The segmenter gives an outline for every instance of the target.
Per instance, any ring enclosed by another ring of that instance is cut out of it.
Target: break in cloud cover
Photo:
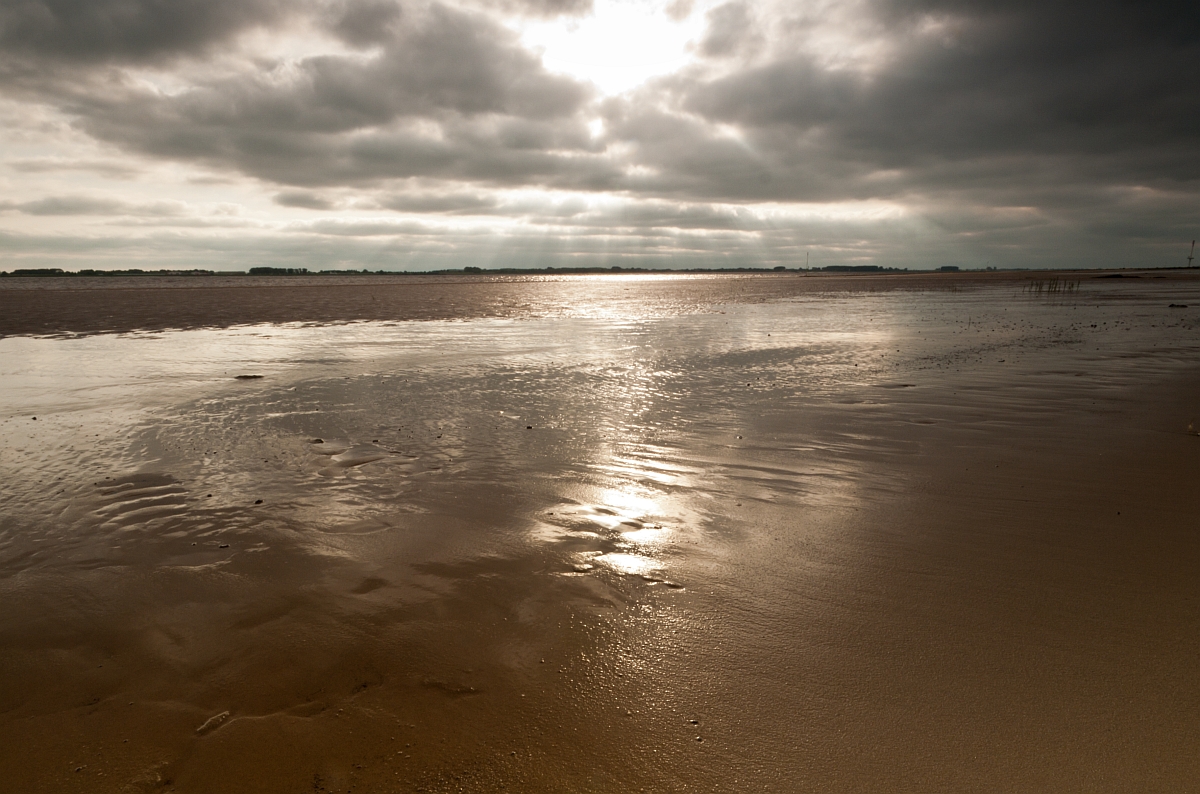
[[[258,265],[387,269],[578,266],[718,267],[853,264],[917,267],[1181,266],[1200,222],[1200,4],[1179,3],[886,0],[643,3],[632,0],[509,0],[500,3],[345,0],[0,0],[0,267],[197,267],[236,270]]]

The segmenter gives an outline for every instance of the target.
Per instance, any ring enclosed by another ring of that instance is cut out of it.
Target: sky
[[[745,267],[865,265],[913,268],[1181,267],[1200,228],[1200,2],[1107,0],[1084,3],[1025,0],[670,0],[50,0],[0,0],[0,271],[34,267],[244,270],[256,266],[386,270],[516,267]]]

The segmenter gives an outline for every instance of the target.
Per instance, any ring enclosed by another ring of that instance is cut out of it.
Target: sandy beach
[[[1200,276],[1191,270],[1122,273],[985,273],[842,276],[799,275],[0,279],[0,780],[22,792],[1178,792],[1200,781],[1200,577]]]

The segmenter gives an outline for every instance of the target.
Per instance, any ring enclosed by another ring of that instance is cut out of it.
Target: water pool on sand
[[[1031,294],[1013,279],[946,288],[805,288],[786,280],[691,279],[674,294],[659,279],[542,281],[523,303],[507,282],[476,287],[454,316],[331,324],[296,322],[56,338],[0,337],[0,773],[18,791],[848,791],[1177,790],[1199,777],[1200,691],[1197,687],[1200,439],[1186,430],[1200,415],[1200,314],[1200,282],[1089,281],[1070,295]]]

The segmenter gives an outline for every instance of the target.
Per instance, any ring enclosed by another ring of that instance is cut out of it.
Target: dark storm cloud
[[[465,14],[443,6],[435,6],[392,36],[379,58],[328,56],[308,58],[285,70],[262,70],[199,86],[174,98],[151,94],[133,95],[114,107],[141,111],[153,122],[169,124],[174,121],[201,124],[206,131],[219,129],[332,133],[385,124],[397,118],[426,116],[441,113],[508,115],[531,119],[549,119],[572,114],[587,97],[585,89],[572,81],[546,73],[538,60],[519,46],[512,34],[482,16]]]
[[[25,214],[41,216],[105,215],[135,215],[170,216],[182,213],[183,207],[182,203],[169,201],[142,203],[132,203],[111,198],[81,195],[50,196],[39,200],[21,202],[6,201],[0,203],[0,210],[17,211]]]
[[[336,206],[334,202],[318,194],[309,191],[294,190],[280,192],[273,197],[273,201],[280,206],[321,210],[330,210]]]
[[[678,113],[638,97],[631,100],[612,100],[605,104],[605,119],[612,137],[630,146],[628,159],[641,168],[625,178],[621,186],[640,193],[675,197],[681,200],[762,200],[810,198],[814,191],[808,186],[814,179],[813,172],[785,174],[779,170],[780,163],[747,143],[742,136],[717,133],[701,119]],[[814,162],[818,170],[828,167]]]
[[[95,0],[0,0],[0,91],[63,112],[77,130],[130,152],[264,181],[280,206],[321,210],[351,208],[419,214],[505,216],[591,233],[611,229],[639,240],[678,238],[687,231],[758,235],[762,243],[794,254],[806,240],[823,239],[819,221],[795,221],[781,230],[757,215],[709,203],[891,201],[919,217],[943,261],[984,261],[1017,250],[1031,262],[1053,263],[1054,251],[1068,248],[1086,263],[1096,252],[1156,250],[1149,241],[1193,233],[1200,193],[1200,3],[1037,3],[1024,0],[863,0],[858,6],[732,1],[709,9],[706,33],[693,43],[697,64],[618,98],[599,99],[581,82],[548,71],[497,18],[585,13],[589,0],[515,0],[459,6],[383,0]],[[232,57],[236,35],[254,28],[307,24],[355,51],[270,63]],[[888,255],[883,242],[905,239],[892,220],[826,226],[829,249],[861,262]],[[516,199],[500,188],[540,188],[615,193],[635,201],[626,206]],[[172,57],[208,52],[230,55],[216,66],[195,58],[157,89],[113,65],[169,64]],[[304,227],[330,238],[398,235],[390,221]],[[7,164],[22,173],[72,169],[29,158]],[[822,46],[824,16],[845,16]],[[670,13],[680,17],[693,13],[689,2],[674,2]],[[9,211],[33,212],[42,204],[8,202]],[[599,115],[604,132],[592,135],[586,123]],[[875,38],[859,51],[844,42]]]
[[[708,30],[698,49],[706,57],[726,57],[739,54],[761,42],[761,38],[752,19],[749,5],[744,1],[724,3],[708,12]]]
[[[197,53],[249,27],[278,22],[303,4],[281,0],[3,0],[0,4],[0,50],[76,62],[119,61],[143,61],[184,53]]]
[[[545,123],[537,133],[552,144],[543,149],[516,144],[497,124],[454,118],[439,121],[435,135],[416,128],[372,129],[353,135],[289,132],[285,130],[244,129],[215,126],[206,131],[188,127],[185,117],[176,117],[155,125],[132,127],[125,118],[94,116],[87,121],[87,129],[108,140],[150,154],[174,159],[191,160],[218,169],[232,169],[276,183],[303,186],[324,186],[368,184],[394,178],[425,177],[505,185],[547,185],[584,188],[601,187],[614,181],[611,166],[601,160],[562,152],[565,148],[586,154],[579,131]]]
[[[282,184],[315,185],[367,182],[396,177],[426,176],[508,183],[602,179],[604,167],[579,156],[596,148],[578,114],[589,98],[589,89],[570,79],[548,73],[511,33],[487,17],[436,5],[424,11],[405,11],[400,25],[376,56],[315,56],[292,65],[203,82],[180,94],[166,95],[129,83],[102,91],[76,92],[69,104],[87,131],[111,143],[160,157],[199,161],[216,168],[233,169]]]
[[[358,46],[366,46],[382,43],[393,35],[395,27],[399,23],[402,12],[400,5],[394,0],[350,0],[342,6],[334,8],[335,21],[331,28],[339,37],[351,44]]]
[[[1059,177],[1094,183],[1116,180],[1163,182],[1200,179],[1200,70],[1194,67],[1200,52],[1200,5],[1179,5],[1173,15],[1151,4],[1104,2],[1082,5],[1005,2],[892,2],[879,5],[879,13],[893,31],[894,56],[877,73],[823,68],[812,56],[793,53],[714,79],[680,86],[680,106],[709,120],[739,125],[767,161],[804,174],[814,142],[825,159],[848,164],[862,175],[855,188],[868,187],[861,179],[873,171],[904,169],[910,178],[891,186],[893,190],[964,188],[979,184],[972,173],[982,161],[1004,161],[1030,172],[1052,158]],[[944,166],[948,163],[966,166],[962,180]]]
[[[415,191],[409,192],[397,193],[383,197],[376,203],[377,207],[399,212],[422,213],[470,214],[491,214],[503,206],[496,196],[481,193],[457,191],[443,192]]]
[[[511,14],[535,17],[577,16],[588,13],[593,9],[593,0],[489,0],[483,1],[475,0],[474,4],[480,7]]]
[[[75,96],[69,104],[84,128],[104,140],[151,155],[198,162],[288,185],[338,185],[417,177],[590,190],[622,190],[689,200],[828,201],[1021,188],[1198,179],[1197,11],[1181,6],[1175,17],[1134,5],[1102,4],[1081,8],[1005,2],[950,3],[884,0],[868,7],[888,29],[888,53],[881,64],[862,69],[829,66],[788,38],[805,26],[768,8],[735,1],[712,8],[698,51],[719,61],[745,62],[714,77],[695,69],[606,105],[607,137],[593,141],[582,124],[590,99],[587,89],[568,78],[552,75],[511,34],[487,16],[441,5],[402,7],[386,0],[354,0],[325,7],[331,30],[353,42],[379,46],[376,57],[324,56],[196,84],[171,96],[127,85]]]
[[[117,179],[130,179],[138,175],[139,169],[127,163],[115,160],[73,159],[58,157],[33,157],[8,160],[3,164],[16,172],[31,173],[43,173],[65,171],[81,171],[90,172]]]

